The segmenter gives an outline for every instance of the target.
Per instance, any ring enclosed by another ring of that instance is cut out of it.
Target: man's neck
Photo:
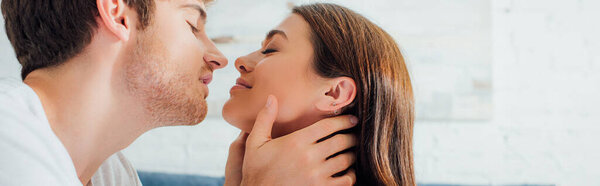
[[[107,75],[100,72],[92,72],[94,67],[84,67],[90,64],[80,64],[76,67],[71,66],[69,70],[37,70],[28,75],[24,82],[34,90],[40,99],[46,115],[53,131],[66,148],[73,162],[79,178],[84,185],[88,183],[96,171],[107,158],[131,144],[136,138],[149,129],[144,127],[143,121],[135,121],[142,117],[138,114],[124,107],[125,104],[131,104],[115,98],[115,93],[111,89],[111,78],[101,77]]]

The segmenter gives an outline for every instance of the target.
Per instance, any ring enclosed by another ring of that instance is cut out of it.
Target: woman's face
[[[321,119],[323,114],[315,107],[316,100],[326,92],[323,85],[327,81],[318,76],[313,69],[313,48],[310,38],[310,27],[300,15],[292,14],[277,27],[271,31],[263,42],[261,49],[239,58],[235,61],[235,65],[241,76],[230,90],[230,98],[223,107],[223,116],[226,121],[246,132],[250,132],[259,111],[264,107],[268,95],[273,95],[277,97],[279,104],[279,111],[273,129],[272,137],[278,137],[305,127]]]

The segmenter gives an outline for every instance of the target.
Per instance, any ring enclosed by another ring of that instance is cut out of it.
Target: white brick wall
[[[483,184],[505,184],[540,183],[563,185],[600,185],[600,122],[600,94],[600,0],[454,0],[450,1],[428,0],[419,1],[401,0],[354,0],[350,1],[337,1],[355,9],[380,23],[398,39],[400,44],[417,43],[407,36],[411,33],[415,35],[414,40],[458,32],[465,27],[471,30],[484,29],[488,23],[489,53],[489,72],[484,73],[482,77],[489,76],[491,85],[489,110],[477,115],[485,115],[480,119],[422,119],[417,121],[415,129],[415,159],[418,181],[426,183]],[[211,117],[196,127],[173,127],[156,129],[145,134],[125,151],[136,167],[145,170],[200,174],[219,176],[223,174],[228,144],[239,132],[221,120],[220,116],[220,101],[228,97],[227,89],[234,81],[235,70],[230,66],[215,75],[216,81],[210,87]],[[219,0],[209,11],[209,33],[213,36],[234,36],[247,33],[258,34],[237,39],[244,47],[220,46],[231,61],[257,47],[256,40],[262,39],[264,33],[278,23],[288,11],[277,7],[286,6],[286,1],[267,1]],[[18,66],[3,32],[0,47],[0,76],[18,76]],[[406,50],[411,68],[417,68],[422,59],[437,58],[441,60],[460,61],[461,55],[440,56],[426,53],[421,50]],[[468,18],[469,14],[462,15],[444,7],[483,7],[480,18]],[[401,17],[387,16],[380,13],[381,7],[406,11],[413,9],[424,10],[410,12],[415,16]],[[432,46],[460,52],[485,51],[475,46],[461,46],[457,49],[451,45]],[[462,86],[448,84],[441,81],[428,81],[424,86],[457,88]],[[480,71],[467,71],[474,77],[480,77]],[[472,57],[467,59],[485,59],[485,55]],[[480,45],[485,45],[485,40],[474,42]],[[423,74],[412,72],[416,79]],[[440,24],[439,29],[428,29]],[[397,21],[404,26],[394,26]],[[450,19],[463,16],[461,20]],[[305,1],[291,1],[297,3]]]

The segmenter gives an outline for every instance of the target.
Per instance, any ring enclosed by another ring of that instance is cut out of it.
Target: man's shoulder
[[[0,95],[9,95],[15,91],[19,91],[26,87],[27,85],[25,84],[20,80],[16,78],[12,77],[0,77]]]
[[[39,99],[33,90],[19,80],[0,78],[0,149],[3,149],[0,158],[0,185],[33,185],[37,184],[50,185],[56,184],[67,185],[80,185],[71,159],[68,153],[60,141],[53,132],[49,125]]]
[[[37,96],[33,90],[28,86],[21,81],[15,78],[7,77],[2,77],[0,80],[0,111],[4,110],[5,111],[15,110],[20,109],[26,109],[28,104],[34,104],[40,101]]]
[[[8,123],[16,122],[26,120],[30,123],[36,121],[46,123],[47,121],[40,101],[37,95],[29,86],[25,84],[19,79],[2,77],[0,80],[0,126],[4,127]]]
[[[8,76],[9,77],[0,77],[0,91],[7,87],[14,87],[21,86],[19,85],[23,82],[17,78]]]

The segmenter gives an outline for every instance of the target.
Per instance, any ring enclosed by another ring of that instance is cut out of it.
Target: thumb
[[[271,136],[272,127],[277,115],[278,109],[278,105],[276,97],[272,95],[269,95],[265,106],[258,114],[256,119],[252,130],[249,135],[246,143],[246,147],[251,149],[255,149],[261,146],[267,142],[272,139]]]

